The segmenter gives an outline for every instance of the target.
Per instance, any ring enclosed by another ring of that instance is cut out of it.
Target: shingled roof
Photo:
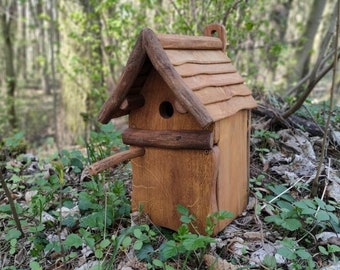
[[[98,119],[101,123],[107,123],[113,118],[129,113],[129,111],[121,110],[121,105],[127,96],[137,95],[141,90],[152,67],[155,68],[181,104],[197,121],[204,128],[217,121],[227,117],[242,109],[250,109],[256,107],[256,103],[252,96],[250,91],[224,51],[225,45],[225,31],[222,25],[212,24],[205,29],[205,36],[166,35],[162,34],[156,35],[152,30],[147,28],[142,30],[116,87],[101,109]],[[219,37],[210,36],[217,31]]]

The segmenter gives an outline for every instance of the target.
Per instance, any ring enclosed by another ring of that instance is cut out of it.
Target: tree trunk
[[[17,122],[15,106],[16,79],[14,64],[14,53],[11,32],[11,27],[12,21],[15,16],[16,2],[12,0],[8,6],[8,12],[1,12],[0,24],[2,29],[2,35],[4,42],[4,53],[6,69],[5,75],[5,79],[7,91],[7,102],[8,109],[7,109],[9,124],[11,127],[13,129],[17,127]]]
[[[306,27],[304,32],[301,38],[302,46],[296,51],[295,56],[297,60],[296,64],[293,70],[289,76],[289,86],[293,82],[298,81],[304,77],[309,72],[310,66],[310,61],[312,50],[313,44],[322,16],[326,1],[314,0],[313,3],[312,9],[309,15],[308,22],[306,23]]]

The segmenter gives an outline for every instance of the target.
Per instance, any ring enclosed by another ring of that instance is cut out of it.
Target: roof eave
[[[101,123],[105,124],[109,122],[113,117],[113,116],[128,93],[130,89],[138,75],[145,61],[146,57],[146,53],[143,47],[142,42],[143,35],[140,33],[134,48],[130,55],[126,65],[122,74],[120,77],[118,85],[116,87],[109,97],[105,102],[102,107],[97,119]]]
[[[193,116],[202,128],[206,128],[212,124],[213,120],[204,106],[198,98],[192,91],[185,83],[182,78],[177,72],[174,68],[166,54],[158,38],[151,29],[146,28],[142,31],[143,37],[143,46],[148,56],[154,67],[159,73],[165,82],[173,92],[179,101]]]

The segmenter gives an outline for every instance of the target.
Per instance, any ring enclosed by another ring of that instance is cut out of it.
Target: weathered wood
[[[250,90],[246,85],[242,84],[238,84],[236,85],[232,85],[220,87],[208,87],[197,90],[195,93],[199,98],[201,102],[205,105],[209,105],[208,104],[220,102],[228,100],[235,96],[247,96],[251,95],[251,91]]]
[[[177,112],[181,113],[182,114],[188,113],[188,112],[178,100],[175,100],[174,106]]]
[[[166,54],[170,60],[171,64],[175,66],[181,65],[187,63],[207,64],[230,63],[230,59],[220,50],[165,50]]]
[[[257,105],[256,101],[254,100],[252,96],[248,95],[250,96],[236,96],[226,101],[222,102],[215,103],[207,105],[206,107],[214,121],[217,121],[223,119],[232,115],[241,110],[251,109],[256,107]]]
[[[169,130],[164,130],[160,131],[156,130],[149,130],[135,129],[129,128],[122,133],[122,139],[125,144],[144,147],[154,147],[172,149],[194,149],[205,150],[212,149],[213,145],[213,135],[211,131],[205,130],[183,130],[179,131]]]
[[[221,41],[222,45],[221,47],[220,47],[222,51],[225,51],[227,41],[226,40],[226,32],[224,26],[220,24],[211,24],[207,26],[206,26],[204,30],[204,35],[207,36],[214,36],[214,35],[216,32]]]
[[[235,67],[230,63],[205,64],[184,63],[186,64],[184,64],[179,66],[175,66],[175,70],[183,77],[188,77],[201,74],[212,74],[231,73],[235,73],[236,71]]]
[[[195,90],[193,91],[198,90],[207,87],[212,87],[225,86],[237,84],[241,84],[245,81],[244,80],[238,73],[228,73],[224,74],[220,74],[206,75],[204,74],[191,77],[187,77],[183,78],[184,81],[190,89]]]
[[[126,160],[138,157],[143,156],[145,152],[145,149],[140,147],[131,147],[130,149],[116,154],[108,157],[102,160],[96,162],[92,164],[89,168],[89,174],[92,175],[96,175],[102,171],[108,169],[117,165],[122,162],[126,161]]]
[[[184,82],[174,68],[169,59],[166,55],[159,41],[156,36],[151,29],[143,29],[143,44],[148,56],[154,67],[159,73],[175,95],[183,104],[188,111],[194,116],[203,128],[205,128],[212,124],[213,121],[205,108],[201,103],[198,98]]]
[[[135,46],[129,58],[126,66],[119,80],[119,83],[110,96],[103,105],[98,117],[98,121],[105,124],[109,122],[112,118],[112,116],[118,108],[121,103],[127,94],[130,88],[133,84],[141,69],[145,61],[146,57],[145,51],[142,45],[142,32],[138,38]]]
[[[135,128],[151,130],[200,130],[203,128],[194,117],[186,108],[184,104],[182,104],[183,108],[189,113],[181,113],[176,110],[176,101],[180,102],[173,92],[156,70],[152,70],[148,79],[146,82],[144,87],[141,92],[145,99],[146,103],[142,108],[132,111],[129,115],[129,125],[131,128]],[[165,101],[168,101],[174,108],[172,116],[166,119],[163,118],[160,113],[160,104]]]
[[[157,34],[157,36],[161,44],[164,49],[189,49],[198,50],[203,49],[207,50],[211,49],[214,50],[222,48],[222,42],[219,38],[213,37],[199,36],[201,37],[195,36],[179,35]]]
[[[218,153],[215,153],[216,147],[209,151],[203,150],[182,150],[151,148],[147,148],[144,156],[132,160],[133,179],[132,184],[132,211],[138,211],[141,207],[149,215],[152,221],[156,224],[173,230],[177,230],[180,224],[180,215],[176,209],[176,205],[180,204],[187,207],[191,213],[195,215],[199,232],[204,234],[205,223],[207,215],[218,210],[216,198],[216,176],[218,164]],[[230,190],[223,195],[225,196],[235,192],[234,190]]]
[[[141,95],[128,95],[123,101],[120,106],[120,109],[124,111],[129,111],[140,108],[140,107],[144,106],[145,102],[145,100],[143,96]]]
[[[248,162],[249,158],[248,151],[249,144],[248,143],[248,110],[244,110],[238,112],[227,118],[220,121],[220,139],[218,145],[220,150],[219,177],[217,183],[217,193],[218,209],[230,211],[236,216],[240,215],[247,205],[248,197],[248,175],[249,171]],[[222,230],[231,220],[224,220],[218,223],[217,231]]]

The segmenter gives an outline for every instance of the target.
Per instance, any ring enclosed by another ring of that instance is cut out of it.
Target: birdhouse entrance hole
[[[159,109],[160,114],[162,117],[167,119],[168,118],[172,117],[172,116],[174,112],[174,110],[172,105],[169,101],[165,101],[161,103]]]

